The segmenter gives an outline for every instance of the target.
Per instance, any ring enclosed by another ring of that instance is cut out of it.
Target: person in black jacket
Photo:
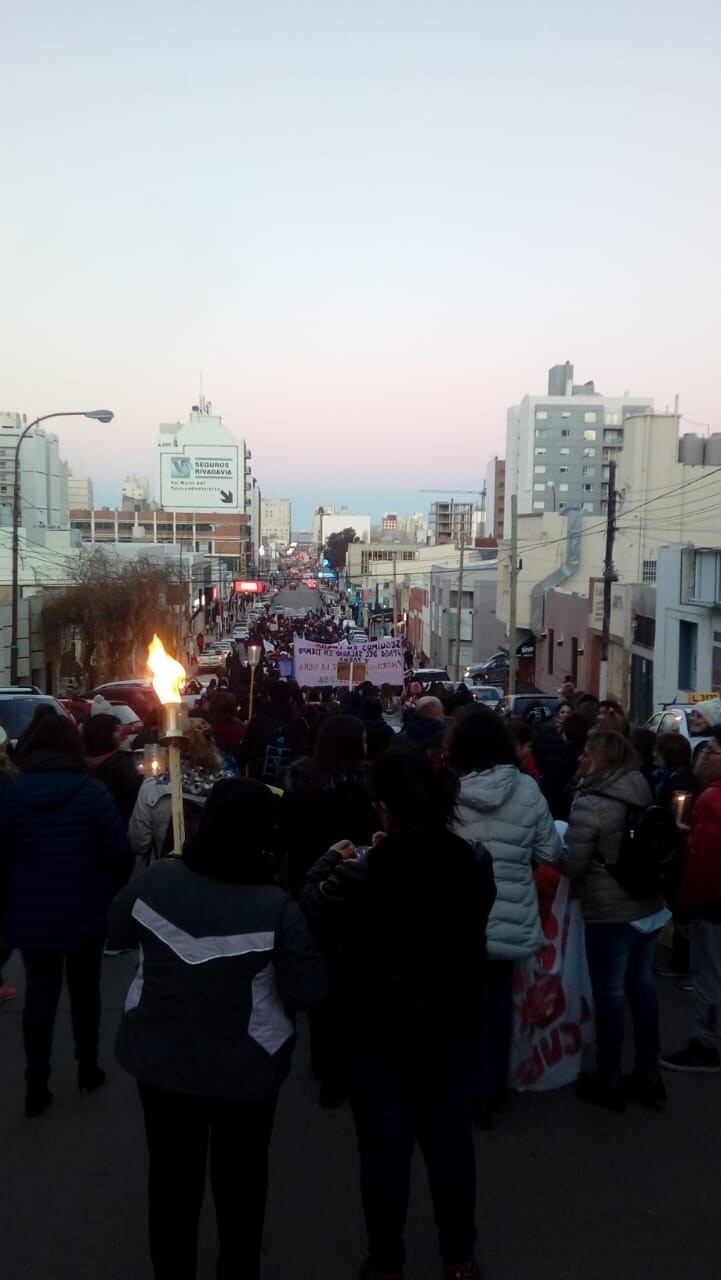
[[[114,903],[110,915],[110,945],[141,947],[142,965],[127,995],[116,1048],[119,1061],[138,1081],[150,1157],[149,1194],[150,1249],[156,1280],[195,1280],[197,1231],[209,1154],[219,1240],[218,1277],[257,1280],[267,1191],[269,1145],[279,1090],[289,1071],[295,1036],[290,1012],[317,1004],[325,996],[325,969],[298,904],[273,883],[273,861],[265,852],[275,816],[274,796],[260,781],[235,779],[217,782],[207,800],[197,833],[185,842],[183,857],[160,859],[127,886]]]
[[[366,743],[366,755],[369,761],[373,760],[380,752],[393,745],[396,736],[393,729],[384,718],[382,700],[376,695],[368,695],[362,698],[361,707],[361,716],[365,733]]]
[[[26,1115],[37,1116],[49,1107],[53,1097],[48,1087],[53,1028],[64,972],[69,990],[80,1090],[90,1093],[104,1083],[105,1075],[97,1063],[100,1014],[100,974],[108,906],[114,894],[129,877],[133,860],[118,810],[105,785],[86,774],[79,731],[68,717],[53,714],[38,722],[17,759],[21,772],[4,794],[1,817],[3,836],[0,855],[0,880],[5,881],[5,930],[7,946],[20,948],[27,977],[23,1029],[27,1068]]]
[[[89,773],[105,784],[113,797],[124,825],[127,829],[142,781],[135,767],[131,754],[121,748],[121,725],[119,719],[111,714],[100,713],[92,716],[83,727],[82,736]]]
[[[448,830],[459,786],[455,777],[412,749],[390,748],[373,763],[371,787],[384,832],[375,834],[371,849],[359,850],[342,841],[321,858],[308,875],[300,900],[320,945],[340,958],[338,1015],[348,1059],[350,1094],[360,1151],[362,1195],[369,1240],[369,1258],[359,1273],[363,1280],[401,1280],[404,1257],[403,1230],[406,1216],[412,1151],[418,1141],[428,1170],[446,1280],[477,1280],[480,1274],[473,1258],[475,1185],[472,1114],[479,1064],[486,967],[485,925],[496,894],[489,856]]]

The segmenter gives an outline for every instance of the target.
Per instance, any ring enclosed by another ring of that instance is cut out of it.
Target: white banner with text
[[[332,687],[352,683],[356,685],[367,679],[379,686],[385,683],[396,686],[403,686],[403,640],[387,637],[379,640],[353,644],[345,642],[329,645],[295,639],[294,648],[294,677],[301,686],[318,687]]]

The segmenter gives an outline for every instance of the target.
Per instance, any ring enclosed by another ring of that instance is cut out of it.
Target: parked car
[[[158,697],[149,679],[134,678],[124,680],[107,682],[94,688],[88,696],[92,699],[95,695],[102,695],[108,702],[126,705],[136,712],[139,719],[144,723],[151,711],[160,705]]]
[[[225,669],[225,654],[216,642],[204,649],[203,653],[199,655],[197,664],[199,669]]]
[[[441,683],[452,686],[453,682],[449,674],[445,669],[433,668],[420,668],[406,674],[406,682],[419,682],[424,688],[428,688],[432,683]]]
[[[234,641],[240,641],[247,640],[250,634],[248,624],[238,624],[233,629],[232,636]]]
[[[519,717],[529,722],[549,720],[553,717],[559,705],[560,698],[556,695],[535,694],[516,694],[504,696],[496,705],[496,709],[501,715]]]
[[[466,684],[476,701],[495,709],[504,696],[503,689],[496,686],[480,684],[478,685]]]
[[[503,651],[499,651],[483,662],[466,667],[466,678],[474,684],[481,683],[495,683],[507,679],[509,672],[509,654]]]
[[[143,721],[135,710],[125,703],[117,703],[111,701],[112,713],[120,722],[121,743],[128,745],[131,749],[136,736],[143,728]]]
[[[691,724],[692,712],[697,711],[703,714],[703,702],[692,704],[678,704],[670,705],[654,715],[645,723],[644,728],[658,734],[673,732],[678,732],[689,739],[693,755],[708,742],[710,736],[693,732]]]
[[[15,746],[18,739],[29,725],[38,706],[43,704],[51,706],[59,715],[67,715],[66,711],[59,700],[50,695],[43,694],[34,686],[8,686],[0,689],[0,725],[6,732],[11,745]]]

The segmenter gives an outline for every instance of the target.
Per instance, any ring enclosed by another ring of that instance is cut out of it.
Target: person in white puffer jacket
[[[563,850],[548,805],[534,779],[518,770],[514,744],[502,719],[487,707],[475,705],[458,717],[449,745],[449,761],[461,779],[454,831],[465,839],[482,843],[491,855],[497,895],[487,924],[487,946],[489,958],[488,1033],[478,1118],[485,1125],[493,1105],[501,1105],[506,1093],[512,1029],[512,980],[514,963],[535,953],[544,941],[532,868],[534,861],[557,863]]]

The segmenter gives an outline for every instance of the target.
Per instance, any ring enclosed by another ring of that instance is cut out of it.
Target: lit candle
[[[675,791],[672,796],[672,804],[675,822],[679,827],[687,825],[688,813],[687,815],[688,804],[691,798],[691,793],[684,791]]]

